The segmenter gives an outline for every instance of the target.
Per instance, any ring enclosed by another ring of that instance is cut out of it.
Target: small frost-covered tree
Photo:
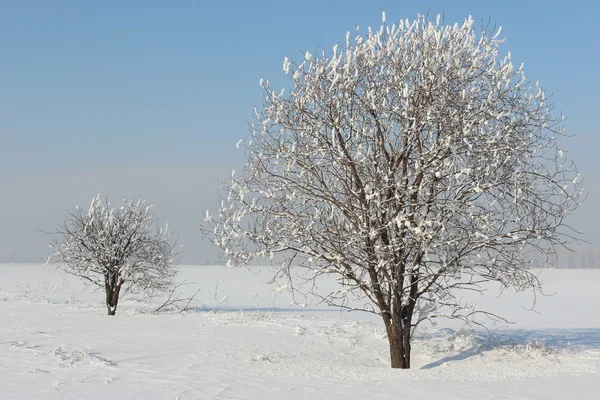
[[[124,205],[113,209],[108,201],[102,201],[99,195],[94,197],[88,209],[76,207],[67,213],[64,223],[58,227],[54,233],[61,236],[49,246],[54,250],[48,261],[57,262],[65,271],[105,290],[108,315],[115,315],[122,288],[134,293],[141,292],[151,295],[170,289],[176,272],[177,256],[174,248],[175,244],[166,228],[155,227],[156,221],[152,213],[152,206],[140,199],[134,200],[124,200]]]
[[[442,315],[458,318],[472,317],[474,311],[462,307],[457,289],[481,290],[480,282],[493,281],[518,290],[539,289],[541,284],[529,268],[533,256],[548,255],[571,237],[564,218],[581,203],[581,181],[574,164],[566,159],[555,138],[563,132],[562,117],[554,117],[544,90],[524,77],[523,66],[514,67],[510,54],[500,56],[500,30],[474,29],[470,16],[461,24],[447,25],[420,15],[416,20],[382,25],[379,30],[348,36],[330,52],[308,53],[298,64],[286,58],[282,66],[291,83],[290,92],[274,90],[268,81],[260,81],[265,91],[263,108],[255,111],[257,122],[251,125],[252,136],[245,146],[249,158],[242,172],[226,181],[218,218],[207,214],[203,228],[231,264],[238,267],[258,258],[269,257],[276,266],[276,278],[289,287],[318,295],[328,304],[376,313],[383,318],[390,347],[392,368],[410,368],[411,330],[423,321]],[[340,289],[324,294],[314,290],[316,280],[325,273],[337,276]]]

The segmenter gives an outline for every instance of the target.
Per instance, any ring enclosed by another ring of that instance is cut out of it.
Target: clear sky
[[[580,213],[571,219],[571,224],[583,231],[585,240],[600,244],[599,190],[600,106],[600,31],[598,23],[600,3],[596,1],[349,1],[133,1],[121,2],[1,0],[0,5],[0,262],[39,261],[48,256],[48,236],[35,230],[52,230],[72,205],[87,205],[96,192],[108,196],[114,204],[124,197],[142,196],[155,205],[158,218],[177,228],[186,264],[215,261],[217,253],[197,230],[205,210],[218,208],[218,181],[243,164],[244,152],[235,148],[236,142],[247,134],[253,106],[262,104],[259,78],[271,79],[275,87],[287,87],[281,65],[284,57],[299,58],[306,50],[329,49],[350,30],[380,25],[382,11],[386,11],[388,23],[404,18],[414,19],[419,13],[444,14],[446,23],[460,22],[468,15],[503,26],[504,46],[516,64],[524,63],[527,77],[539,81],[553,97],[557,111],[566,114],[568,132],[578,136],[563,143],[582,171],[590,195]]]

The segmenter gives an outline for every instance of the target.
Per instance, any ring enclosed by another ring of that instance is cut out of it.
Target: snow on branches
[[[309,283],[322,274],[339,275],[342,289],[322,296],[329,304],[374,312],[384,317],[392,350],[392,366],[410,366],[410,328],[427,317],[412,318],[416,309],[432,314],[439,308],[417,304],[420,300],[450,307],[450,316],[461,316],[454,289],[475,287],[477,282],[491,280],[517,289],[538,288],[540,283],[528,268],[532,254],[550,254],[569,239],[564,218],[577,208],[582,198],[581,180],[574,164],[558,149],[555,137],[563,132],[563,118],[556,118],[542,88],[526,79],[523,67],[513,65],[510,54],[500,57],[500,32],[476,31],[471,18],[449,27],[420,15],[415,21],[404,20],[361,35],[348,33],[343,43],[317,55],[309,53],[298,63],[286,58],[283,67],[293,86],[289,92],[273,90],[268,80],[260,80],[265,92],[263,108],[255,112],[247,163],[242,173],[226,182],[218,219],[208,216],[203,228],[233,266],[245,265],[255,258],[269,258],[280,263],[277,278],[290,279],[289,265],[295,265]]]
[[[77,207],[68,212],[63,224],[54,232],[62,237],[50,245],[54,252],[49,259],[58,262],[67,272],[80,277],[93,284],[106,289],[106,302],[109,314],[114,315],[118,302],[120,292],[123,285],[131,292],[142,292],[151,295],[170,289],[177,271],[175,267],[177,260],[174,244],[166,227],[154,227],[156,221],[152,213],[152,207],[143,200],[124,200],[122,207],[112,208],[108,201],[102,201],[99,195],[94,197],[88,209]]]

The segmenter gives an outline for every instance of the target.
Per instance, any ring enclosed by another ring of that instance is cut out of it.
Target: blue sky
[[[197,231],[204,209],[217,207],[217,180],[242,164],[244,154],[234,144],[248,134],[247,121],[251,120],[253,106],[261,104],[260,78],[270,79],[277,86],[287,86],[281,66],[284,56],[298,59],[305,50],[329,49],[350,30],[380,25],[381,12],[386,10],[388,23],[403,18],[414,19],[418,13],[444,13],[446,23],[460,22],[468,15],[503,26],[504,50],[510,50],[515,63],[524,62],[527,77],[540,83],[553,97],[557,111],[567,115],[568,132],[578,136],[563,143],[583,172],[590,195],[581,212],[571,220],[593,244],[600,240],[600,217],[595,209],[600,184],[595,176],[600,166],[596,153],[600,143],[597,118],[600,88],[600,35],[596,29],[600,6],[594,1],[561,2],[547,1],[421,1],[251,1],[176,1],[81,2],[56,0],[51,2],[21,0],[0,2],[0,261],[36,261],[47,255],[47,237],[34,230],[51,230],[70,206],[87,203],[98,191],[117,202],[121,198],[141,195],[155,205],[158,216],[179,228],[180,241],[185,247],[184,262],[199,263],[214,260],[216,253]]]

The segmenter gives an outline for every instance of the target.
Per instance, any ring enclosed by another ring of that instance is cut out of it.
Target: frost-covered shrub
[[[48,260],[57,262],[67,272],[80,277],[88,283],[104,289],[106,294],[106,303],[109,315],[115,314],[122,288],[134,292],[143,292],[150,295],[167,290],[171,287],[177,271],[176,266],[177,259],[173,241],[166,228],[156,227],[151,205],[142,200],[125,200],[121,207],[113,208],[108,201],[103,202],[98,195],[92,201],[88,209],[77,207],[68,212],[64,222],[54,233],[61,237],[50,245],[54,252]]]

